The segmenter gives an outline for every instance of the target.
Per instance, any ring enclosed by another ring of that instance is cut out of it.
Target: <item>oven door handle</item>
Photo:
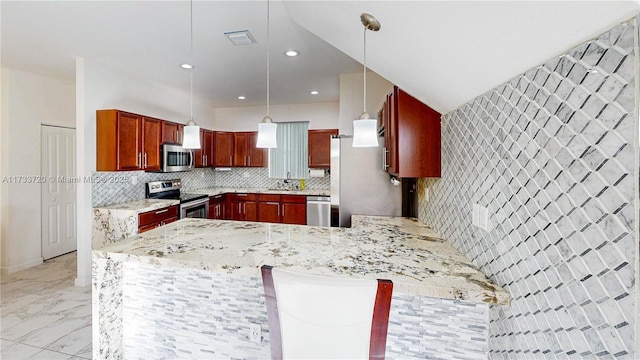
[[[189,152],[190,157],[190,161],[189,168],[193,168],[194,166],[194,152],[195,151],[191,150]]]

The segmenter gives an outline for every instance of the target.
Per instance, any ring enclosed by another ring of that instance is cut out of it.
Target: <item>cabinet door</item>
[[[243,167],[248,166],[248,156],[247,152],[248,142],[248,133],[244,132],[237,132],[233,133],[234,141],[233,164],[234,167]]]
[[[182,131],[183,125],[181,124],[171,122],[167,121],[162,121],[162,143],[182,144]]]
[[[280,210],[280,202],[272,201],[260,201],[258,204],[258,221],[262,222],[281,223]]]
[[[195,149],[194,152],[194,165],[199,168],[205,166],[204,157],[205,153],[203,148],[204,142],[204,134],[205,130],[204,129],[200,129],[200,140],[201,148],[199,149]]]
[[[230,209],[228,210],[229,214],[229,218],[232,220],[244,220],[244,212],[243,208],[244,202],[242,201],[231,201],[230,204]]]
[[[257,139],[258,133],[256,132],[249,132],[247,138],[247,144],[248,162],[247,166],[254,167],[265,167],[265,159],[266,155],[265,154],[266,150],[262,148],[256,148],[257,143]]]
[[[255,201],[246,201],[244,204],[244,212],[245,212],[244,216],[244,220],[249,221],[257,221],[257,202]]]
[[[202,137],[202,143],[201,143],[203,158],[203,167],[210,167],[214,166],[213,161],[214,163],[214,132],[209,130],[203,130]]]
[[[306,204],[298,203],[282,203],[282,222],[286,224],[293,224],[306,225]]]
[[[142,168],[141,160],[142,152],[140,141],[141,136],[140,131],[140,125],[141,117],[137,115],[120,112],[118,113],[117,130],[117,166],[118,170],[138,170]]]
[[[388,125],[385,130],[386,134],[388,131],[388,140],[385,136],[385,142],[387,146],[387,166],[388,164],[387,173],[398,175],[399,171],[398,166],[398,129],[397,102],[397,88],[394,88],[394,90],[388,97]]]
[[[330,168],[331,153],[330,155],[331,136],[339,134],[337,129],[324,129],[322,130],[309,130],[308,134],[309,168]]]
[[[214,139],[215,147],[215,151],[214,158],[215,156],[214,166],[232,166],[233,162],[234,142],[234,134],[231,132],[215,132]]]
[[[142,143],[143,153],[142,157],[143,167],[146,170],[160,170],[160,155],[161,129],[162,121],[157,119],[142,117]]]

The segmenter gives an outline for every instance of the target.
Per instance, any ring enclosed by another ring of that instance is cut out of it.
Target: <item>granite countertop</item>
[[[245,276],[260,277],[260,266],[266,264],[285,267],[291,270],[316,274],[353,277],[391,279],[394,283],[394,291],[407,294],[494,304],[508,304],[511,298],[506,291],[492,282],[446,241],[439,238],[427,227],[416,219],[353,215],[351,228],[335,228],[250,222],[197,219],[184,219],[103,247],[93,251],[94,257],[167,266],[198,269]]]
[[[228,193],[247,193],[270,194],[285,194],[298,195],[321,196],[330,196],[330,189],[315,189],[295,190],[279,189],[257,188],[234,188],[212,187],[214,188],[209,188],[185,191],[183,192],[191,193],[206,194],[211,196]]]
[[[151,199],[144,199],[123,203],[119,203],[101,207],[93,208],[99,210],[117,210],[130,211],[136,214],[160,209],[174,205],[179,205],[179,200]]]

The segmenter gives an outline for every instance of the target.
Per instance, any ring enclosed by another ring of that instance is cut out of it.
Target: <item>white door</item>
[[[42,182],[41,186],[42,236],[42,256],[45,260],[76,250],[77,243],[76,226],[76,196],[75,129],[42,125],[41,130],[42,146],[41,167]]]

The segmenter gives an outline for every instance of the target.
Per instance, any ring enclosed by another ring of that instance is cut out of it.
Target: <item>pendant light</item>
[[[190,117],[184,128],[183,142],[182,147],[186,149],[201,149],[200,138],[200,128],[193,119],[193,68],[194,70],[193,61],[193,0],[191,0],[190,3],[190,54],[192,66],[189,68],[190,74]]]
[[[363,112],[358,119],[353,121],[353,147],[377,147],[378,145],[377,120],[370,117],[366,110],[366,74],[367,70],[366,59],[366,36],[367,30],[378,31],[381,26],[378,20],[374,16],[367,13],[362,13],[360,17],[362,23],[364,27],[364,63],[363,86],[364,90],[363,103]]]
[[[261,123],[258,124],[257,148],[277,148],[277,140],[276,136],[277,124],[274,124],[270,116],[270,109],[269,98],[270,94],[269,57],[270,33],[270,2],[267,0],[267,54],[266,58],[267,68],[267,89],[266,114]]]

